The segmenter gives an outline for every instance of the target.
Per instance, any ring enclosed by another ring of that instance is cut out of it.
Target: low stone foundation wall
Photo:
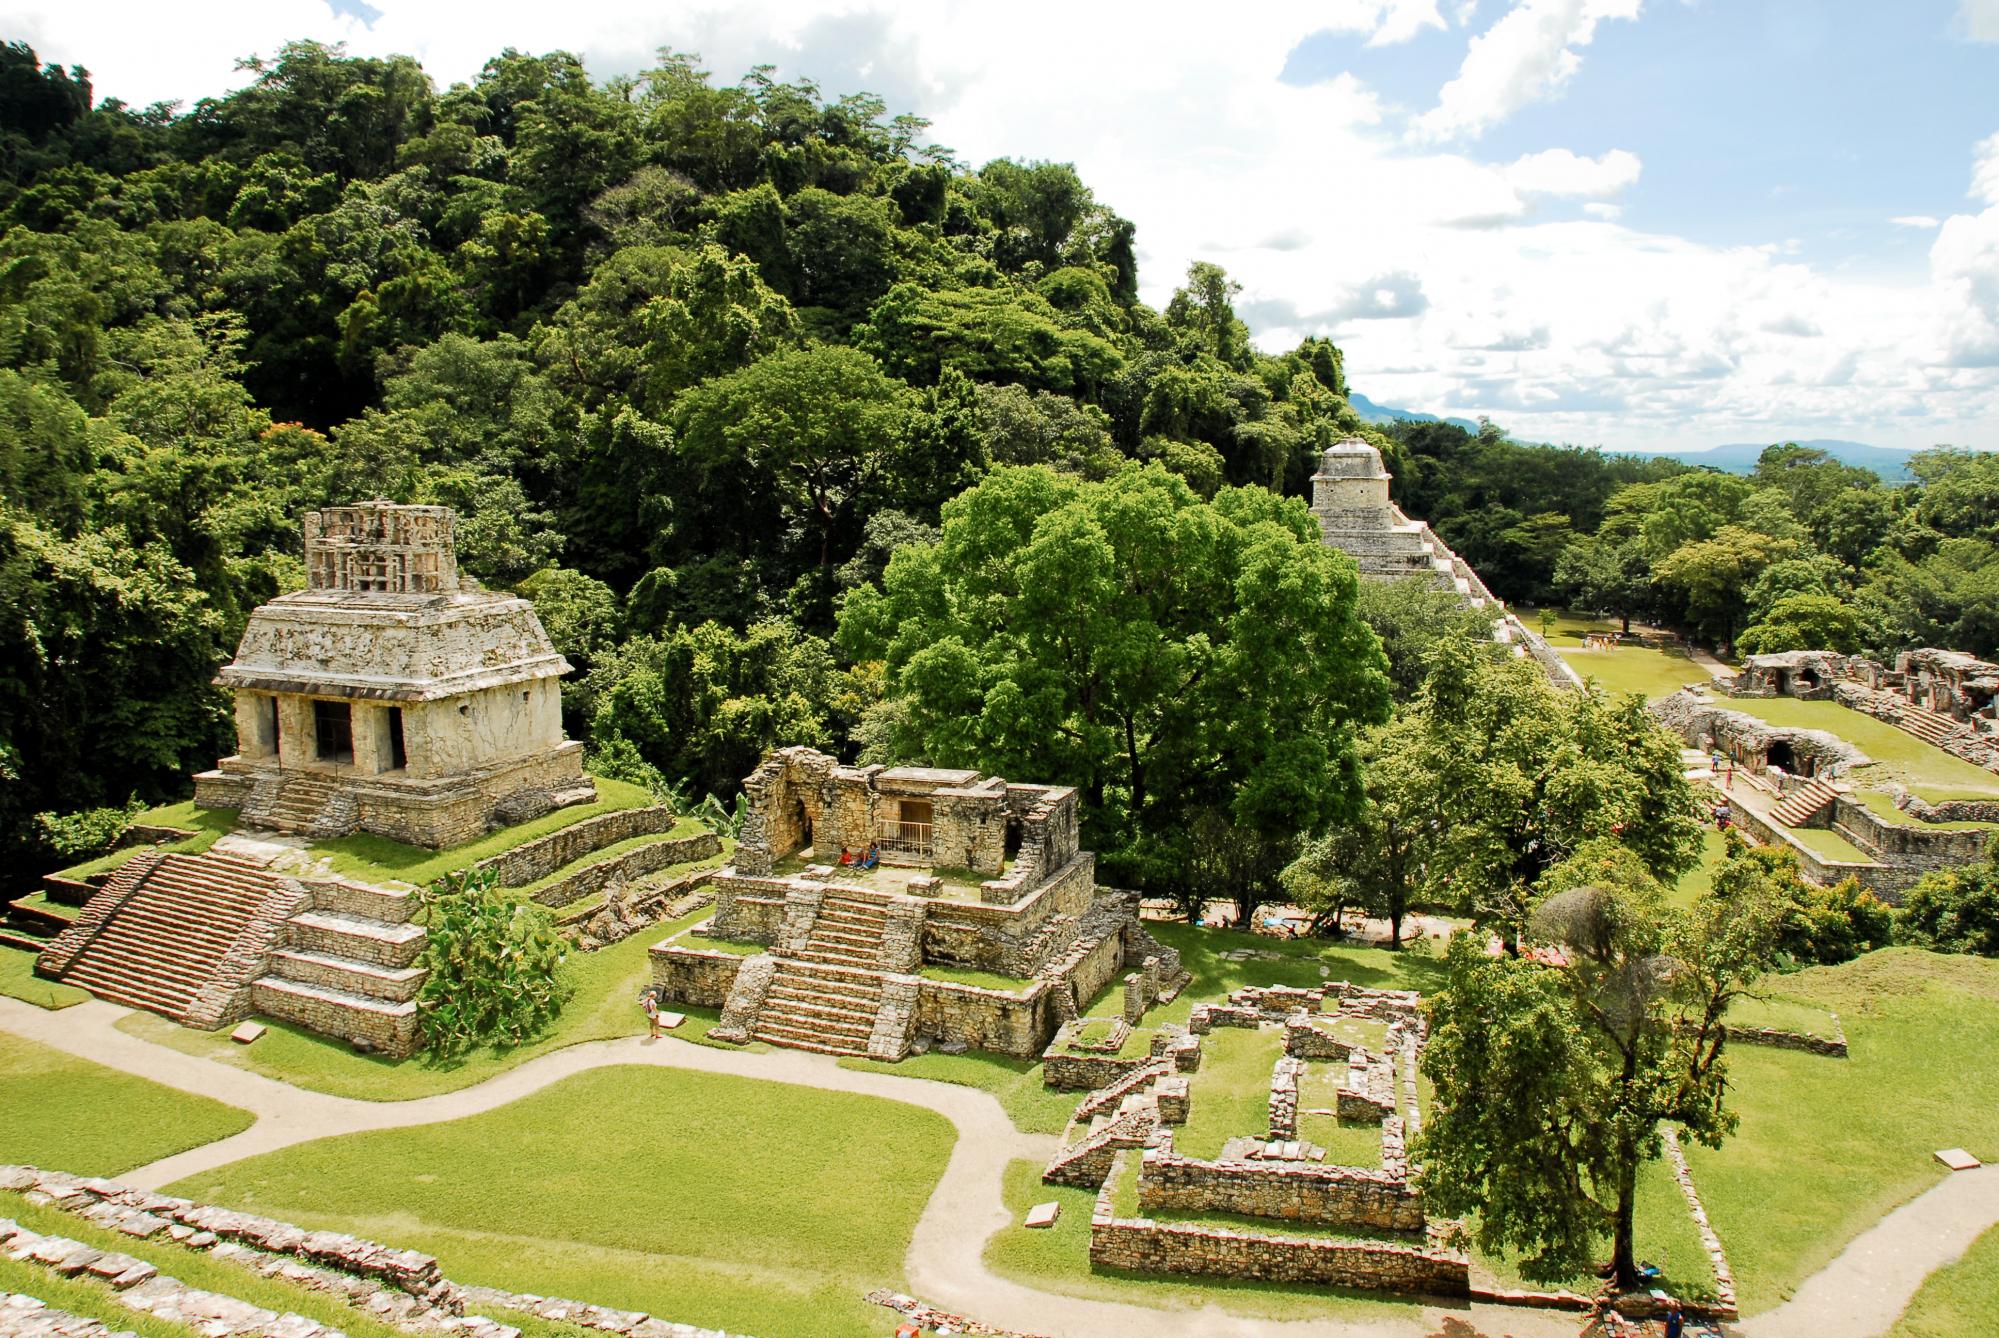
[[[725,1003],[744,958],[730,953],[662,943],[649,951],[652,984],[661,989],[667,1000],[703,1007],[721,1008]]]
[[[1167,1148],[1147,1149],[1141,1163],[1138,1184],[1139,1207],[1144,1211],[1212,1212],[1376,1230],[1421,1231],[1425,1225],[1421,1196],[1403,1176],[1386,1170],[1306,1164],[1207,1162],[1181,1156]]]
[[[537,891],[533,899],[544,906],[561,907],[597,892],[616,881],[630,882],[675,865],[718,855],[722,849],[719,838],[711,831],[639,846],[608,859],[587,865]]]
[[[1416,1295],[1465,1297],[1470,1289],[1468,1260],[1464,1255],[1413,1244],[1297,1238],[1142,1218],[1118,1219],[1112,1206],[1112,1188],[1119,1178],[1125,1153],[1119,1154],[1097,1198],[1091,1225],[1090,1259],[1095,1266],[1149,1273],[1188,1274],[1369,1289]]]
[[[776,942],[784,924],[789,883],[781,879],[739,874],[726,869],[715,876],[716,902],[712,931],[718,936],[741,941],[771,944]]]
[[[652,806],[612,811],[579,821],[479,862],[475,867],[492,873],[503,887],[518,887],[531,883],[586,855],[628,839],[670,831],[678,820],[676,814],[667,806]]]
[[[1018,994],[949,982],[920,979],[914,1027],[916,1035],[963,1041],[972,1048],[1028,1059],[1040,1053],[1058,1027],[1052,996],[1058,987],[1046,981],[1032,981]]]
[[[1844,1058],[1848,1056],[1848,1046],[1844,1037],[1829,1038],[1774,1028],[1727,1026],[1726,1031],[1727,1037],[1731,1042],[1794,1050],[1826,1056]]]
[[[1051,1048],[1043,1052],[1043,1082],[1047,1087],[1060,1091],[1091,1091],[1115,1083],[1136,1068],[1151,1063],[1150,1055],[1123,1057],[1072,1053]]]

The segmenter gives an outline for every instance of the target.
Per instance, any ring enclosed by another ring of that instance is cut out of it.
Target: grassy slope
[[[1890,1333],[1889,1338],[1979,1338],[1991,1334],[1999,1308],[1999,1227],[1984,1232],[1960,1260],[1929,1277]]]
[[[1730,1049],[1730,1071],[1741,1129],[1719,1151],[1689,1148],[1695,1179],[1734,1267],[1745,1311],[1760,1311],[1778,1303],[1805,1277],[1825,1266],[1852,1238],[1944,1174],[1930,1158],[1936,1148],[1962,1145],[1985,1160],[1999,1159],[1999,1015],[1999,961],[1890,948],[1839,967],[1807,969],[1776,982],[1787,998],[1836,1010],[1847,1032],[1852,1056],[1844,1061],[1744,1045]]]
[[[188,1053],[203,1055],[316,1091],[368,1100],[409,1100],[475,1085],[541,1054],[577,1043],[643,1034],[646,1025],[636,998],[650,978],[648,948],[712,914],[706,908],[638,934],[599,952],[573,954],[568,968],[578,988],[552,1029],[539,1040],[509,1051],[482,1050],[458,1059],[439,1063],[419,1059],[399,1061],[356,1053],[344,1044],[284,1023],[271,1023],[269,1032],[252,1046],[237,1046],[221,1035],[187,1029],[148,1013],[132,1013],[118,1022],[119,1029]],[[677,1035],[697,1040],[715,1019],[696,1010],[688,1011],[689,1021]]]
[[[1999,776],[1943,752],[1889,724],[1830,701],[1804,701],[1783,697],[1730,699],[1720,704],[1779,726],[1820,729],[1847,740],[1867,754],[1875,765],[1858,769],[1848,778],[1862,786],[1898,781],[1925,794],[1999,797]]]
[[[170,851],[197,852],[206,850],[220,837],[233,829],[238,810],[197,808],[191,799],[176,804],[144,811],[132,818],[134,824],[175,828],[194,831],[195,835],[156,848]],[[59,871],[57,875],[79,880],[117,868],[141,851],[155,847],[136,845],[121,848]]]
[[[611,811],[644,806],[655,801],[645,789],[622,781],[595,778],[599,798],[591,803],[564,808],[442,852],[411,846],[366,833],[321,841],[313,847],[315,853],[329,857],[333,873],[372,882],[400,881],[419,885],[567,826]]]
[[[873,1338],[885,1321],[859,1298],[870,1287],[899,1282],[911,1233],[954,1143],[949,1122],[916,1107],[864,1097],[681,1071],[620,1066],[580,1075],[496,1111],[441,1125],[321,1140],[196,1176],[173,1191],[433,1252],[453,1279],[567,1295],[769,1338]]]
[[[1680,877],[1675,887],[1668,890],[1667,899],[1671,904],[1684,908],[1690,908],[1699,898],[1710,894],[1713,889],[1713,875],[1725,858],[1727,846],[1724,835],[1711,824],[1704,824],[1702,832],[1702,849],[1699,863]]]
[[[1615,632],[1620,625],[1613,619],[1598,619],[1565,612],[1558,614],[1547,637],[1550,645],[1582,676],[1596,679],[1605,689],[1614,693],[1638,692],[1650,699],[1662,698],[1688,684],[1711,681],[1709,673],[1684,655],[1648,648],[1635,641],[1608,651],[1583,649],[1583,635],[1588,632]],[[1525,620],[1535,631],[1541,630],[1537,616],[1527,615]]]
[[[250,1114],[208,1098],[187,1094],[83,1060],[10,1034],[0,1033],[0,1161],[34,1164],[81,1174],[114,1176],[159,1159],[240,1132],[252,1123]]]
[[[38,954],[24,949],[0,945],[0,993],[48,1009],[61,1009],[83,1002],[92,996],[76,987],[36,977],[33,973],[33,966]]]
[[[1229,1137],[1266,1134],[1268,1127],[1269,1084],[1274,1063],[1283,1052],[1283,1037],[1278,1030],[1221,1028],[1204,1037],[1202,1065],[1192,1076],[1188,1119],[1175,1136],[1176,1151],[1204,1160],[1218,1157]]]

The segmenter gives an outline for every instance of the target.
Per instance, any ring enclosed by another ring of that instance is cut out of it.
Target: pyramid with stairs
[[[788,896],[784,928],[769,954],[748,961],[741,970],[714,1035],[723,1040],[759,1040],[785,1047],[835,1055],[899,1059],[907,1053],[918,991],[916,972],[921,912],[900,905],[901,899],[830,887]]]
[[[254,863],[222,854],[153,853],[148,850],[127,861],[38,959],[37,972],[82,987],[109,1001],[156,1012],[190,1026],[211,1027],[241,1018],[247,1004],[247,992],[282,924],[307,898],[297,883],[274,876]]]

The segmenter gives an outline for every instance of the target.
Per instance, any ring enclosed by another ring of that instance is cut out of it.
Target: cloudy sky
[[[1525,438],[1647,449],[1828,436],[1913,448],[1943,442],[1999,448],[1999,62],[1999,0],[1320,0],[1316,4],[929,0],[900,4],[681,0],[203,0],[193,5],[7,0],[0,35],[29,40],[44,58],[89,67],[100,97],[191,102],[241,82],[233,60],[299,36],[346,42],[354,53],[412,53],[441,85],[468,78],[499,48],[577,50],[599,77],[640,69],[658,46],[696,51],[724,79],[762,62],[817,80],[829,94],[866,88],[935,122],[934,137],[974,164],[1002,155],[1073,162],[1101,199],[1137,222],[1145,296],[1162,304],[1191,259],[1216,260],[1244,285],[1240,308],[1266,350],[1321,332],[1344,345],[1354,387],[1382,404],[1497,420]]]

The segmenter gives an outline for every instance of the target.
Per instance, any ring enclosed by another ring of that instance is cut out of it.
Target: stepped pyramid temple
[[[1177,952],[1154,940],[1139,924],[1133,896],[1096,887],[1094,855],[1078,848],[1077,792],[1067,787],[1013,784],[968,770],[842,765],[823,752],[796,747],[773,751],[746,781],[749,807],[733,865],[717,873],[715,917],[697,932],[719,945],[704,948],[698,936],[652,949],[654,981],[668,1000],[723,1009],[712,1037],[893,1061],[930,1044],[1031,1057],[1120,973],[1145,1004],[1175,995],[1186,979]],[[873,850],[879,862],[873,868],[841,863],[841,856]]]
[[[319,511],[304,522],[309,588],[257,608],[219,682],[235,691],[239,751],[195,778],[197,804],[237,812],[236,829],[207,849],[188,849],[202,834],[173,828],[129,828],[124,839],[169,847],[120,850],[121,862],[43,879],[50,903],[79,907],[37,957],[37,972],[202,1030],[232,1026],[255,1012],[398,1056],[414,1050],[426,930],[414,922],[415,894],[406,884],[376,886],[329,876],[313,840],[365,830],[417,847],[444,848],[596,795],[576,744],[562,738],[557,683],[567,670],[527,600],[489,592],[457,573],[450,510],[376,502]],[[528,887],[543,904],[559,906],[720,849],[712,833],[676,837],[669,807],[609,809],[480,861],[504,887]]]
[[[1472,609],[1487,611],[1493,619],[1493,639],[1512,646],[1514,654],[1534,658],[1558,688],[1580,688],[1581,679],[1569,664],[1493,595],[1474,570],[1424,522],[1411,520],[1389,499],[1390,476],[1376,447],[1358,438],[1346,438],[1324,451],[1312,481],[1312,511],[1320,523],[1323,542],[1353,558],[1363,579],[1390,581],[1412,578],[1425,579],[1437,589],[1454,593]]]
[[[1473,569],[1447,546],[1426,523],[1411,520],[1389,500],[1390,477],[1376,448],[1359,438],[1346,438],[1322,453],[1319,469],[1312,478],[1312,511],[1319,521],[1325,543],[1353,557],[1364,577],[1386,580],[1425,575],[1440,589],[1455,591],[1474,607],[1499,606]]]
[[[437,849],[596,795],[581,767],[582,746],[563,738],[559,681],[571,666],[555,651],[528,600],[484,590],[457,570],[450,509],[374,502],[313,512],[304,521],[308,589],[273,600],[252,612],[235,658],[216,679],[234,692],[239,751],[196,777],[196,800],[203,806],[239,809],[246,825],[319,837],[363,831]]]

